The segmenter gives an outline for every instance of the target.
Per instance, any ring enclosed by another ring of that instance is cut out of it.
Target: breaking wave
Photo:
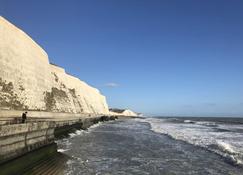
[[[84,133],[84,130],[78,130],[73,133],[69,133],[69,137],[72,138],[76,136],[80,135]]]
[[[243,166],[243,132],[233,132],[237,129],[243,129],[243,125],[237,125],[225,124],[209,121],[200,121],[184,120],[180,122],[171,122],[171,120],[166,119],[152,118],[148,118],[144,120],[151,124],[151,129],[155,132],[165,134],[177,140],[181,140],[194,145],[202,147],[217,154],[221,156],[228,162],[235,165]]]

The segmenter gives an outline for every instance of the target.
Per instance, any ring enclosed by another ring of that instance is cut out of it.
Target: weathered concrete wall
[[[70,75],[66,74],[64,69],[50,64],[47,53],[35,42],[26,34],[3,18],[0,16],[0,109],[34,110],[58,112],[81,113],[93,113],[108,114],[109,112],[105,97],[101,95],[99,91],[76,78]]]
[[[9,159],[10,159],[14,158],[31,151],[41,147],[42,146],[52,143],[54,139],[54,135],[55,123],[53,122],[39,122],[35,123],[26,123],[22,124],[8,125],[0,126],[0,163],[1,163]]]
[[[0,174],[3,175],[16,175],[29,174],[33,175],[42,174],[48,175],[59,174],[57,173],[63,174],[62,171],[63,173],[64,161],[62,166],[58,164],[58,170],[61,170],[59,171],[52,171],[52,169],[55,169],[55,163],[53,166],[53,160],[57,159],[59,163],[60,157],[65,158],[66,156],[57,152],[57,146],[54,142],[53,144],[47,145],[36,150],[29,152],[23,156],[21,156],[13,160],[4,163],[0,165]],[[44,168],[41,166],[34,166],[37,164],[39,165],[43,165],[43,163],[45,164]],[[33,170],[32,167],[36,167]]]

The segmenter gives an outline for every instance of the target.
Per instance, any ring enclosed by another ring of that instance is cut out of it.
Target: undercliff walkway
[[[64,121],[70,121],[74,120],[75,121],[79,119],[86,118],[91,118],[105,116],[111,116],[107,114],[102,114],[82,113],[72,113],[56,112],[36,111],[28,111],[27,118],[27,122],[34,122],[53,121],[59,122]],[[0,108],[0,126],[3,125],[18,124],[22,123],[22,113],[26,111],[12,110],[1,110]]]

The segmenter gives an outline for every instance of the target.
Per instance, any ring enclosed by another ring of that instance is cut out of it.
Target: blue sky
[[[0,14],[27,33],[48,52],[50,61],[65,68],[70,73],[98,88],[106,96],[110,107],[130,108],[136,111],[152,115],[182,115],[205,116],[243,116],[243,0],[237,0],[101,0],[43,0],[39,1],[27,0],[0,0]]]

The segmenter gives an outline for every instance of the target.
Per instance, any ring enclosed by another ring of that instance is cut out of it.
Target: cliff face
[[[99,113],[108,114],[109,112],[105,97],[100,94],[98,90],[81,81],[77,78],[70,75],[66,74],[64,69],[54,65],[49,64],[49,61],[47,53],[25,33],[1,17],[0,18],[0,108],[14,109],[40,110],[57,112],[86,113]]]
[[[105,97],[96,89],[86,84],[85,82],[81,81],[77,78],[70,75],[66,74],[64,69],[61,68],[54,65],[50,65],[51,69],[52,79],[53,85],[51,91],[46,94],[45,100],[47,105],[47,109],[54,111],[58,111],[62,110],[70,112],[79,113],[108,113],[108,108]]]

